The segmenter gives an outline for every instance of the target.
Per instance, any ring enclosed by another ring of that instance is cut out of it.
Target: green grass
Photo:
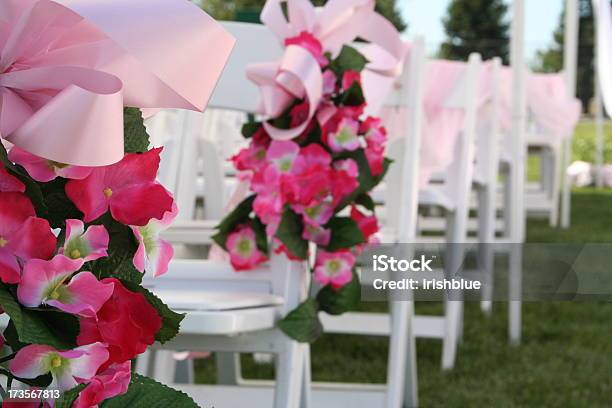
[[[447,373],[440,372],[441,341],[420,339],[417,343],[418,356],[419,394],[422,407],[612,407],[612,303],[542,302],[524,302],[523,307],[523,339],[520,346],[512,347],[507,342],[507,308],[505,303],[495,303],[493,315],[489,318],[481,314],[478,303],[466,303],[464,340],[460,347],[455,369]],[[387,338],[326,335],[312,347],[312,368],[314,381],[384,382],[386,376]],[[612,191],[598,191],[591,189],[579,189],[573,193],[572,228],[566,231],[550,229],[545,221],[529,221],[527,235],[529,242],[612,242]],[[248,378],[273,378],[273,366],[266,364],[255,364],[250,356],[242,356],[244,374]],[[207,383],[215,382],[214,361],[210,359],[197,362],[197,381]],[[419,304],[419,312],[439,312],[440,304]],[[366,304],[364,310],[384,310],[386,305]]]

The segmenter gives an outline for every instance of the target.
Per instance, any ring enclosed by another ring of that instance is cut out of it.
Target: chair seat
[[[419,206],[436,206],[441,207],[449,211],[455,210],[455,204],[447,194],[443,185],[429,185],[419,191]]]
[[[278,309],[283,303],[282,297],[270,294],[251,292],[227,292],[174,289],[170,290],[161,288],[154,288],[155,294],[174,311],[187,314],[181,325],[181,335],[233,335],[241,333],[274,328],[278,314]]]

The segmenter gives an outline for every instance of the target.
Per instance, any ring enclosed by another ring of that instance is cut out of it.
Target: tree
[[[594,71],[593,67],[594,49],[594,25],[592,0],[579,0],[579,45],[578,49],[577,86],[576,92],[578,97],[582,102],[584,109],[588,109],[589,103],[594,93]],[[561,14],[559,25],[553,35],[553,43],[548,50],[538,52],[535,70],[542,72],[557,72],[563,69],[564,34],[565,26],[565,12]]]
[[[441,46],[439,54],[443,58],[458,60],[466,60],[472,52],[479,52],[485,60],[498,56],[501,57],[504,63],[508,63],[509,51],[509,23],[505,20],[508,7],[503,0],[452,0],[447,9],[447,16],[442,20],[448,38]]]
[[[265,3],[265,0],[205,0],[200,2],[204,10],[210,14],[215,18],[221,20],[235,20],[238,16],[239,20],[244,18],[250,21],[253,19],[249,16],[257,16]],[[404,31],[407,26],[399,11],[395,0],[376,0],[376,10],[390,20],[399,31]],[[313,3],[320,6],[324,4],[327,0],[313,0]]]

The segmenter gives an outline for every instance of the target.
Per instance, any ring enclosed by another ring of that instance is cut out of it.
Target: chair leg
[[[485,314],[490,315],[492,310],[492,301],[494,277],[494,248],[492,247],[495,237],[495,228],[494,187],[490,186],[484,186],[478,190],[478,238],[479,244],[478,248],[479,268],[482,275],[481,305],[481,309]]]
[[[552,205],[550,215],[549,223],[551,227],[558,227],[559,221],[560,199],[561,177],[562,169],[561,171],[560,149],[557,147],[551,155],[551,160],[553,161],[552,168],[553,173],[551,176],[551,199]]]
[[[451,370],[454,366],[457,352],[459,329],[460,321],[462,313],[463,301],[458,301],[448,300],[445,305],[445,332],[443,340],[442,365],[442,370]]]
[[[303,385],[304,366],[305,361],[304,354],[304,350],[306,346],[287,338],[285,341],[285,348],[280,352],[276,361],[276,377],[274,401],[274,408],[299,408],[301,401],[300,395]]]
[[[522,264],[523,256],[521,244],[513,244],[510,254],[509,271],[509,292],[509,335],[510,343],[514,345],[520,344],[521,340],[522,308],[521,296],[522,282]]]
[[[133,371],[141,375],[146,376],[150,376],[151,364],[152,361],[156,352],[155,350],[148,349],[136,358],[135,366],[133,369]]]
[[[167,350],[157,350],[155,353],[155,357],[153,363],[152,377],[157,381],[167,385],[170,385],[174,383],[176,368],[176,361],[173,354],[173,351]]]
[[[391,311],[391,331],[389,340],[390,344],[388,357],[387,374],[387,391],[385,408],[401,408],[403,403],[407,406],[414,406],[417,397],[416,372],[416,365],[414,347],[415,341],[411,330],[413,311],[413,303],[409,301],[395,301],[390,303]]]
[[[194,364],[193,359],[188,358],[190,359],[178,360],[177,359],[175,367],[175,377],[174,382],[178,384],[194,384]]]
[[[311,362],[310,345],[304,345],[304,372],[302,380],[301,399],[300,408],[309,408],[312,406],[311,397],[312,387],[311,366]]]
[[[240,354],[232,352],[217,352],[215,355],[217,370],[217,382],[221,385],[237,385],[242,381],[241,372]]]

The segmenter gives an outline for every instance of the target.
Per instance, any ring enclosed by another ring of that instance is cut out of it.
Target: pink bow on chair
[[[400,74],[406,49],[397,31],[389,21],[374,11],[375,0],[329,0],[324,7],[317,8],[308,0],[267,0],[261,15],[262,22],[272,30],[282,41],[296,37],[305,31],[313,36],[322,46],[322,53],[329,52],[335,57],[343,46],[361,38],[370,43],[359,49],[369,61],[363,74],[363,86],[369,112],[376,112],[384,101],[386,93],[380,89],[389,89],[396,77]],[[272,139],[289,140],[301,134],[315,114],[321,100],[323,81],[320,64],[316,57],[302,48],[289,45],[281,61],[276,63],[256,64],[247,68],[247,76],[260,87],[262,96],[262,113],[268,117],[275,117],[285,110],[295,98],[305,98],[309,104],[309,114],[304,124],[288,129],[279,129],[268,123],[263,124]],[[288,20],[281,6],[286,1]]]
[[[103,166],[119,161],[123,156],[123,107],[204,109],[233,46],[234,40],[222,27],[195,6],[184,0],[113,0],[97,1],[75,0],[0,0],[0,136],[27,151],[53,161],[84,166]]]

